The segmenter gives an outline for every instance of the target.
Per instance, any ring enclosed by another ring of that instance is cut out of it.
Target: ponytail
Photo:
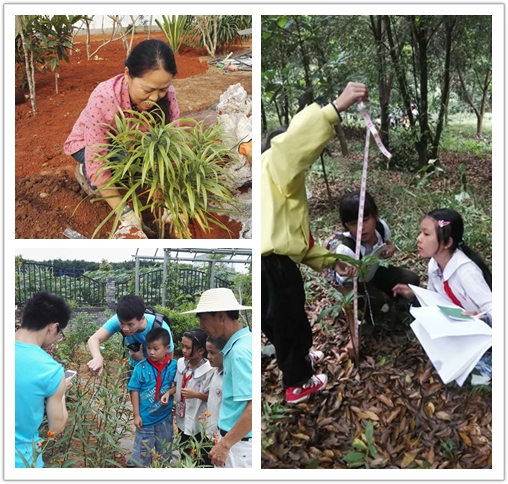
[[[479,267],[483,274],[485,281],[489,287],[492,292],[492,276],[491,272],[481,256],[475,251],[465,244],[463,243],[459,245],[459,250],[460,248],[469,259],[470,259]]]

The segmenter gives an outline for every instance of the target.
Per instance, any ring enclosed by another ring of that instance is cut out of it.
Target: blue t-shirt
[[[155,318],[155,316],[150,314],[144,314],[147,321],[147,325],[144,331],[139,333],[134,334],[125,338],[125,344],[127,345],[136,342],[143,344],[143,354],[145,358],[148,358],[148,354],[146,348],[146,334],[152,329]],[[121,331],[120,323],[117,315],[116,314],[108,320],[102,327],[112,335],[117,332]],[[166,322],[162,321],[162,327],[168,331],[170,336],[170,347],[167,353],[171,353],[174,349],[172,334],[170,329]],[[135,365],[134,361],[130,364]]]
[[[61,382],[64,373],[62,365],[58,363],[45,351],[40,347],[36,345],[15,341],[15,467],[25,468],[26,466],[16,450],[20,451],[31,467],[34,457],[32,453],[33,445],[40,441],[38,430],[43,420],[45,400],[56,392]],[[42,455],[38,456],[37,467],[43,467]]]
[[[176,373],[177,363],[173,358],[162,372],[162,379],[159,397],[154,403],[157,375],[157,371],[146,359],[139,362],[135,367],[128,385],[128,390],[139,392],[139,410],[142,421],[143,427],[152,427],[168,419],[170,416],[173,404],[173,395],[170,396],[168,405],[162,405],[160,397],[170,389]]]
[[[247,326],[233,334],[221,352],[224,356],[223,365],[222,402],[220,409],[219,420],[218,424],[219,428],[227,432],[236,424],[246,407],[248,402],[252,400],[252,334]],[[251,431],[243,437],[252,437]]]

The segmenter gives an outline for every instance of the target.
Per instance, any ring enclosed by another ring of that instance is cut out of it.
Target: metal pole
[[[162,306],[166,307],[166,298],[167,288],[166,284],[167,276],[167,271],[168,253],[169,249],[164,249],[163,275],[162,294]]]
[[[136,254],[135,265],[135,295],[138,296],[139,294],[139,258]]]
[[[210,280],[210,289],[214,288],[215,286],[214,282],[215,276],[215,260],[213,260],[211,261]]]

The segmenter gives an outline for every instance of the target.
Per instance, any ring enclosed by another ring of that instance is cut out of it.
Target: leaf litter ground
[[[461,388],[453,383],[444,386],[409,326],[409,320],[402,321],[391,312],[374,326],[361,325],[361,358],[358,367],[344,348],[350,336],[344,319],[325,318],[316,324],[316,319],[322,310],[334,303],[320,275],[302,267],[307,296],[306,308],[313,331],[314,348],[325,352],[325,359],[316,370],[329,375],[326,389],[312,396],[307,402],[292,406],[286,405],[275,358],[262,357],[262,385],[263,407],[262,430],[262,468],[349,468],[342,458],[354,450],[352,443],[357,437],[365,442],[365,425],[370,420],[374,425],[373,442],[376,448],[376,458],[370,456],[361,467],[380,468],[490,468],[492,464],[492,404],[490,387],[472,387],[467,383]],[[430,183],[428,190],[460,191],[458,169],[461,163],[465,163],[468,182],[475,184],[475,191],[488,199],[492,194],[491,159],[464,154],[445,154],[440,159],[449,172],[446,178],[438,178]],[[339,181],[330,179],[334,199],[331,206],[323,182],[309,184],[312,194],[309,205],[312,220],[338,220],[337,208],[339,197],[346,187]],[[398,253],[394,263],[403,264],[419,273],[425,285],[426,262],[419,259],[416,252]],[[402,183],[402,173],[370,167],[369,177],[382,176],[390,183]],[[387,202],[379,191],[375,198],[382,211]],[[346,163],[361,162],[361,155],[353,154]],[[483,257],[490,259],[491,249],[484,247]],[[268,343],[263,335],[263,345]]]

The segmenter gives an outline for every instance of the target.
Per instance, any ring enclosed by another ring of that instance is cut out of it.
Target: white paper
[[[424,327],[431,339],[442,337],[451,336],[483,335],[492,336],[492,328],[481,320],[476,318],[466,321],[460,321],[454,320],[445,315],[437,306],[429,306],[418,308],[410,308],[411,313]]]
[[[437,371],[444,383],[448,383],[453,380],[457,380],[458,385],[462,384],[482,356],[492,344],[492,337],[488,335],[443,336],[432,339],[423,324],[416,319],[411,325],[411,327]]]
[[[433,291],[409,284],[409,286],[413,291],[415,295],[420,303],[422,307],[429,306],[433,306],[442,305],[452,307],[457,307],[448,297],[434,291]]]

